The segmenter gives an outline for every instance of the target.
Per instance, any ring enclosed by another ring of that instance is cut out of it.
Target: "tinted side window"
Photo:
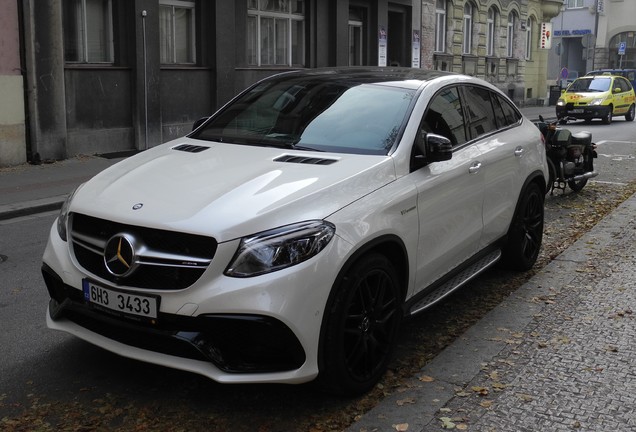
[[[498,97],[494,94],[492,94],[491,97],[495,114],[495,118],[498,128],[502,128],[506,127],[509,123]]]
[[[454,146],[460,145],[466,142],[466,133],[464,125],[465,123],[459,96],[458,91],[456,87],[452,87],[443,90],[434,96],[427,110],[422,126],[425,131],[441,135],[449,138]]]
[[[510,126],[518,123],[521,119],[521,115],[509,101],[500,95],[496,95],[497,99],[501,105],[503,111],[506,117],[506,126]]]
[[[466,86],[463,88],[464,100],[464,104],[468,116],[470,133],[472,139],[491,132],[497,130],[497,125],[490,95],[491,93],[488,89],[472,86]]]

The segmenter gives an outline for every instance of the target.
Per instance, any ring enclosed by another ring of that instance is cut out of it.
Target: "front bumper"
[[[42,272],[51,299],[48,308],[49,318],[53,321],[67,320],[94,333],[129,346],[181,358],[212,363],[221,371],[229,373],[256,373],[289,371],[300,368],[305,361],[305,353],[299,341],[290,329],[280,321],[271,317],[248,314],[209,314],[192,317],[161,313],[155,323],[137,321],[130,318],[110,315],[106,312],[94,309],[85,301],[81,292],[63,283],[60,277],[47,265],[43,265]]]
[[[573,106],[571,103],[564,106],[556,106],[556,114],[558,119],[567,118],[584,119],[605,118],[610,110],[610,106]]]
[[[236,250],[236,244],[220,245],[215,259],[200,280],[188,288],[179,290],[151,291],[121,286],[117,289],[162,297],[156,323],[139,321],[95,308],[83,299],[82,280],[88,277],[108,287],[110,282],[82,272],[70,254],[68,244],[60,239],[53,225],[43,259],[43,275],[51,298],[47,314],[47,327],[66,332],[122,356],[173,368],[197,373],[222,383],[301,383],[313,380],[318,374],[318,348],[324,309],[341,258],[338,254],[349,249],[337,235],[319,256],[291,268],[252,278],[230,278],[223,275],[223,269]]]

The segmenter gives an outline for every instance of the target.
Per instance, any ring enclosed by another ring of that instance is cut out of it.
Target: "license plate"
[[[157,318],[158,306],[158,301],[157,297],[134,294],[122,291],[115,290],[98,285],[84,278],[83,283],[83,291],[85,300],[90,303],[124,314],[132,315],[149,318]]]
[[[570,111],[575,114],[580,114],[584,113],[584,110],[582,109],[574,109]]]

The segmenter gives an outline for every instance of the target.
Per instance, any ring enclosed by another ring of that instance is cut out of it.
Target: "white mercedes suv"
[[[547,168],[541,132],[499,90],[482,80],[457,74],[401,68],[346,68],[305,70],[280,74],[254,84],[209,118],[196,123],[191,134],[127,158],[80,186],[70,195],[53,226],[43,258],[42,272],[51,298],[46,316],[48,328],[64,331],[122,356],[201,374],[222,383],[300,383],[315,380],[328,390],[352,395],[370,390],[386,370],[403,319],[426,309],[498,261],[521,271],[534,266],[542,240]]]

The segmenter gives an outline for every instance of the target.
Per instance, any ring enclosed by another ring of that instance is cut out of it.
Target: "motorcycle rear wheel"
[[[587,178],[577,181],[572,180],[568,180],[568,185],[574,192],[578,192],[583,189],[583,188],[587,183]]]

